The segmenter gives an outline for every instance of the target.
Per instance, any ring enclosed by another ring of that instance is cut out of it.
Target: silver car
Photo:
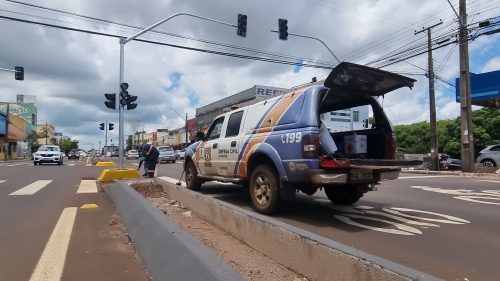
[[[485,148],[481,150],[476,160],[476,163],[479,163],[483,165],[481,166],[488,167],[498,167],[500,164],[500,144],[495,144],[497,145],[490,145]]]
[[[175,163],[176,161],[176,157],[173,149],[169,146],[160,146],[162,147],[158,147],[159,153],[159,163],[163,163],[163,162],[167,163],[170,162]]]

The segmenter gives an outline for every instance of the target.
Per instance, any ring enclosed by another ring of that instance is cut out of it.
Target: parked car
[[[495,144],[497,145],[490,145],[485,148],[479,152],[479,154],[476,160],[476,163],[480,163],[482,166],[487,167],[498,167],[500,164],[500,144]]]
[[[441,170],[461,170],[462,168],[462,162],[460,159],[448,158],[447,159],[440,162],[441,168]]]
[[[170,162],[175,163],[176,161],[176,159],[174,151],[171,146],[160,146],[159,148],[158,146],[159,154],[159,163],[163,163],[163,162],[167,163]]]
[[[137,150],[129,150],[126,155],[126,159],[137,159],[139,158],[139,154]]]
[[[87,153],[85,151],[81,150],[79,151],[79,155],[82,159],[83,158],[87,157]]]
[[[118,150],[114,150],[112,151],[110,156],[113,157],[119,157],[119,153]]]
[[[67,156],[69,161],[69,159],[78,159],[79,152],[77,151],[79,150],[73,149],[69,151]]]
[[[237,183],[247,186],[253,207],[260,213],[271,214],[277,210],[281,200],[293,200],[298,190],[311,196],[321,187],[334,205],[351,205],[358,201],[366,192],[376,190],[373,187],[383,181],[397,179],[402,168],[420,165],[421,161],[396,160],[396,142],[394,130],[376,97],[383,96],[397,89],[405,87],[413,87],[415,80],[404,76],[378,69],[346,62],[342,62],[335,67],[322,85],[314,85],[296,89],[289,93],[258,102],[217,116],[201,141],[195,143],[186,148],[184,168],[187,188],[198,191],[204,182],[213,180]],[[350,111],[359,106],[370,107],[373,117],[372,126],[338,132],[329,132],[322,124],[322,118],[329,118],[341,110]],[[327,140],[334,141],[335,151],[325,152]]]
[[[185,157],[185,149],[183,149],[179,151],[178,154],[178,159],[184,159]]]
[[[62,165],[63,163],[64,153],[61,151],[59,146],[53,145],[42,145],[37,151],[34,155],[34,165],[40,165],[43,163],[57,163],[58,165]]]

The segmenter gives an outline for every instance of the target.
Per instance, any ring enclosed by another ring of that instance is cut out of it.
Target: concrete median
[[[124,182],[116,182],[110,190],[109,194],[114,202],[127,231],[135,247],[139,257],[154,280],[245,280],[242,276],[189,234],[174,223],[171,219],[156,208],[147,200]]]
[[[281,222],[270,217],[246,210],[211,197],[187,189],[160,178],[155,180],[162,185],[169,198],[179,201],[194,213],[221,228],[277,262],[312,280],[440,280],[440,279],[404,266],[361,251],[335,241],[327,239],[312,233]]]

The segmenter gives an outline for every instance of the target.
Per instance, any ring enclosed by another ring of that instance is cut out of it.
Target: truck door
[[[241,139],[242,124],[243,116],[245,111],[241,110],[230,114],[224,134],[224,137],[220,139],[218,146],[218,168],[217,173],[219,176],[230,177],[236,177],[235,168],[238,158],[239,153],[241,148]]]
[[[207,133],[206,140],[200,144],[199,148],[200,152],[199,166],[198,167],[202,175],[216,175],[217,171],[217,163],[218,155],[217,157],[218,149],[218,144],[220,140],[223,125],[224,121],[224,115],[214,120]]]

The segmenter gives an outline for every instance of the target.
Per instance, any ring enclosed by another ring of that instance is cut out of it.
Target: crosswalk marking
[[[80,185],[78,189],[77,193],[95,193],[99,192],[97,190],[96,180],[81,180]]]
[[[39,260],[36,267],[31,276],[30,281],[44,281],[61,280],[67,252],[76,216],[77,210],[76,206],[64,209],[51,235]]]
[[[44,187],[52,182],[52,180],[38,180],[16,191],[9,194],[10,196],[21,195],[32,195],[34,194]]]
[[[15,164],[10,164],[6,166],[11,167],[17,166],[24,165],[27,163],[19,163]]]

